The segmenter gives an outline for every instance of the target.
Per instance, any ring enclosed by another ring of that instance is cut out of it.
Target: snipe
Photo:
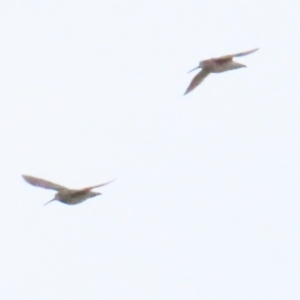
[[[59,201],[66,204],[73,205],[78,204],[88,199],[97,196],[102,194],[97,192],[92,191],[92,189],[106,185],[114,180],[108,182],[93,186],[87,187],[80,189],[70,189],[52,182],[39,178],[27,175],[22,175],[25,181],[34,186],[57,191],[53,199],[44,204],[45,205],[55,200]]]
[[[258,50],[258,48],[255,49],[235,54],[222,56],[218,58],[213,58],[201,61],[200,60],[199,66],[198,66],[190,71],[188,73],[193,71],[199,68],[202,69],[193,79],[191,82],[184,95],[185,95],[190,92],[194,89],[211,73],[221,73],[227,71],[236,69],[246,67],[246,66],[237,62],[233,61],[233,57],[238,57],[248,55]]]

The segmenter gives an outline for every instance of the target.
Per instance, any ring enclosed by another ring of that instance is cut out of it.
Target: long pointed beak
[[[199,68],[201,67],[199,66],[197,66],[197,67],[193,69],[188,72],[189,73],[193,71],[198,69]]]
[[[54,198],[54,199],[51,200],[47,202],[42,206],[44,206],[55,200],[58,200]]]

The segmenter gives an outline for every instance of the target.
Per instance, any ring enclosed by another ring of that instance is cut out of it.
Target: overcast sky
[[[216,300],[294,300],[300,298],[300,188],[300,110],[299,83],[300,50],[299,1],[263,1],[259,0],[227,1],[157,1],[71,1],[61,0],[23,1],[0,2],[0,133],[1,153],[0,158],[1,200],[0,299],[61,300],[71,299],[136,300],[187,300],[191,299]],[[22,173],[47,179],[72,188],[79,188],[104,182],[116,178],[115,182],[97,190],[104,194],[78,205],[70,206],[55,202],[43,207],[44,203],[53,198],[54,192],[32,187],[21,178]],[[196,89],[188,95],[182,96],[195,73],[187,74],[200,60],[257,48],[261,48],[256,53],[235,59],[248,67],[221,74],[212,74]]]

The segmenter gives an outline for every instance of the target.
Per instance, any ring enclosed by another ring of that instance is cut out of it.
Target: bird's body
[[[244,67],[246,67],[246,66],[237,62],[231,61],[218,61],[214,59],[212,59],[208,60],[202,61],[202,69],[210,70],[211,73],[220,73]]]
[[[45,205],[55,200],[56,200],[69,205],[73,205],[78,204],[88,199],[97,196],[102,194],[97,192],[92,191],[92,189],[103,186],[110,183],[111,181],[97,185],[83,188],[81,189],[70,189],[52,182],[39,178],[27,175],[22,175],[25,181],[34,186],[55,190],[57,191],[54,198],[45,204]]]
[[[79,190],[71,190],[67,189],[69,190],[63,190],[61,191],[56,193],[55,198],[59,201],[66,204],[73,205],[78,204],[88,199],[102,194],[100,193],[91,191]]]
[[[184,95],[185,95],[190,92],[194,89],[211,73],[221,73],[223,72],[241,68],[246,67],[246,66],[237,62],[233,61],[234,56],[235,57],[244,56],[252,53],[258,50],[259,49],[255,49],[244,52],[230,55],[223,56],[218,58],[213,58],[201,61],[200,60],[199,66],[190,71],[190,72],[195,70],[199,68],[201,68],[201,70],[193,79],[186,91]]]

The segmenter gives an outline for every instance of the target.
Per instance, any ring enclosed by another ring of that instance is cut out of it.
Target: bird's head
[[[199,64],[198,68],[203,68],[204,66],[205,61],[204,63],[204,61],[200,61]]]

